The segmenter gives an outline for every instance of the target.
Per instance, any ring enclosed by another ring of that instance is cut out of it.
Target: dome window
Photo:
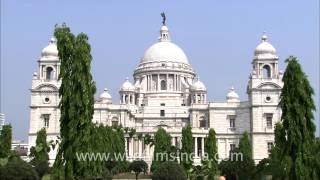
[[[50,100],[47,96],[45,99],[46,104],[47,102],[48,104]]]
[[[47,67],[46,70],[46,80],[50,80],[53,79],[53,68],[51,67]]]
[[[264,65],[262,69],[262,74],[263,78],[271,78],[271,69],[269,65]]]

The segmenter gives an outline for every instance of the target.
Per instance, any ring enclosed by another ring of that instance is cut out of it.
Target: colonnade
[[[144,144],[144,140],[133,137],[133,138],[129,137],[125,138],[125,144],[126,154],[128,157],[137,158],[150,158],[153,156],[154,146],[152,146]],[[198,158],[204,155],[205,137],[193,137],[194,148],[194,152],[193,152],[196,158]],[[172,137],[171,141],[171,145],[181,149],[181,142],[182,138],[179,136],[175,136],[177,137]]]

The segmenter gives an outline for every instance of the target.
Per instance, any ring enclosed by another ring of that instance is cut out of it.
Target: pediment
[[[281,89],[281,87],[277,84],[269,82],[267,83],[263,83],[261,84],[256,88],[261,89]]]
[[[58,91],[58,89],[55,85],[49,84],[43,84],[38,86],[34,89],[37,91]]]

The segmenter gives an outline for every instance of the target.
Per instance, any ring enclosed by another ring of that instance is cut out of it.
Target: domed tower
[[[197,80],[192,84],[191,89],[191,104],[206,104],[207,102],[207,91],[205,85],[201,82],[199,78],[197,78]]]
[[[161,104],[161,101],[166,101],[167,105],[180,106],[189,102],[189,90],[192,84],[195,75],[186,55],[185,54],[182,49],[172,42],[170,36],[168,27],[164,25],[160,28],[160,36],[157,42],[146,50],[140,62],[134,72],[134,83],[139,93],[138,102],[138,106],[146,106],[144,105],[155,106]]]
[[[122,104],[135,105],[136,100],[135,95],[135,88],[129,80],[127,77],[124,83],[123,83],[121,88],[120,89],[120,104]]]
[[[226,97],[228,103],[236,103],[240,102],[240,100],[239,96],[235,91],[234,87],[231,87]]]
[[[257,46],[254,52],[254,57],[252,63],[252,73],[251,73],[247,89],[248,97],[251,107],[251,122],[253,155],[254,158],[258,161],[268,156],[268,147],[270,147],[274,140],[274,127],[275,123],[279,121],[281,115],[281,111],[278,107],[278,105],[280,98],[281,89],[283,85],[282,80],[282,74],[278,68],[278,57],[276,53],[276,49],[268,42],[268,37],[264,33],[261,39],[261,43]]]
[[[47,132],[48,141],[56,139],[58,135],[60,126],[59,125],[60,112],[58,107],[59,101],[59,93],[60,81],[58,81],[58,77],[60,69],[60,63],[58,55],[58,51],[55,38],[51,38],[48,45],[42,50],[40,59],[38,61],[38,72],[33,73],[31,92],[30,118],[29,137],[29,146],[35,146],[36,134],[40,129],[45,128]],[[55,151],[51,151],[48,155],[52,161],[55,157]]]
[[[112,97],[109,92],[107,88],[105,88],[102,93],[101,93],[99,97],[99,101],[97,101],[101,103],[112,104]]]

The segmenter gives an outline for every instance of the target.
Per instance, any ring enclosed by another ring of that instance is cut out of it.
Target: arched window
[[[166,85],[166,81],[164,80],[162,80],[161,83],[161,90],[166,90],[167,89]]]
[[[271,70],[269,65],[264,65],[262,69],[262,74],[263,78],[270,78],[271,76]]]
[[[117,127],[119,125],[118,118],[117,117],[113,117],[112,120],[112,125],[113,127]]]
[[[53,77],[53,68],[51,67],[47,67],[46,70],[46,80],[51,80]]]

